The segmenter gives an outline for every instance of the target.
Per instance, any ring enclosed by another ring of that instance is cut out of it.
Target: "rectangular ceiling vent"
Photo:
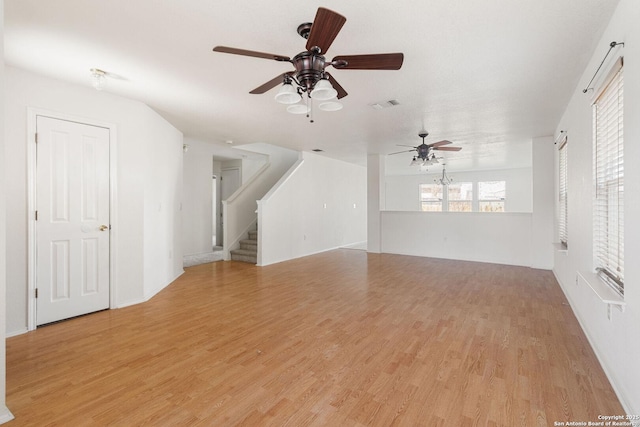
[[[384,101],[371,104],[371,107],[377,110],[379,110],[399,105],[400,104],[397,100],[393,99],[392,100]]]

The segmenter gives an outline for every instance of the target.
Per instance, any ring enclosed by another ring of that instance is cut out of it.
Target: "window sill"
[[[568,247],[564,245],[561,243],[553,243],[554,249],[555,247],[556,252],[564,254],[568,254]]]
[[[590,272],[579,272],[577,274],[577,284],[580,278],[588,285],[601,300],[604,303],[608,305],[608,315],[610,319],[611,306],[617,306],[623,313],[626,305],[623,297],[620,295],[600,279],[597,274]]]

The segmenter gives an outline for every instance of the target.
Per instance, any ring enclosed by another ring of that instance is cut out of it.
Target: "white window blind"
[[[594,204],[594,254],[596,269],[605,282],[622,294],[624,293],[624,172],[623,149],[623,69],[621,59],[613,71],[611,76],[598,96],[593,106],[594,162],[595,195]]]
[[[568,217],[567,186],[567,138],[565,137],[562,142],[559,149],[559,212],[558,233],[560,242],[565,248],[568,247]]]

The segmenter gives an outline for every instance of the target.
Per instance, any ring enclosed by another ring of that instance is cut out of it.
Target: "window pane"
[[[449,211],[456,212],[472,212],[472,202],[470,201],[449,201]]]
[[[427,212],[441,212],[442,210],[442,203],[440,202],[422,202],[421,205],[421,210]]]
[[[504,200],[506,192],[506,181],[487,181],[485,182],[479,182],[478,184],[479,200]]]
[[[421,211],[442,211],[443,186],[439,184],[420,184],[420,195]]]
[[[448,205],[449,211],[466,212],[472,212],[473,188],[473,183],[469,182],[462,182],[460,183],[450,184],[448,187],[448,197],[449,201]]]
[[[504,212],[504,201],[479,201],[479,208],[480,212]]]

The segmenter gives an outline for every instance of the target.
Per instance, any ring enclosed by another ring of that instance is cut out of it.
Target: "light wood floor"
[[[188,268],[182,277],[146,304],[94,314],[46,327],[7,340],[7,405],[16,417],[8,426],[154,425],[339,426],[379,425],[452,426],[546,426],[558,421],[597,421],[598,416],[624,413],[551,272],[516,267],[339,250],[262,268],[235,262],[220,262]]]

